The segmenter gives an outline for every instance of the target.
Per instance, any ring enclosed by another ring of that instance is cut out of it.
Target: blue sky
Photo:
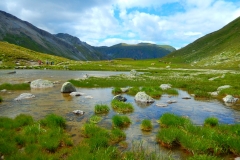
[[[13,15],[53,34],[60,33],[67,33],[75,36],[93,46],[110,46],[119,43],[127,43],[134,44],[142,42],[148,42],[158,44],[168,44],[178,49],[205,35],[221,28],[233,20],[240,16],[240,4],[239,0],[206,0],[202,1],[198,0],[87,0],[89,1],[81,0],[0,0],[0,9]]]

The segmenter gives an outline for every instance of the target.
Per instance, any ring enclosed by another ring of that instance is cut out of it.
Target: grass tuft
[[[112,100],[111,104],[113,109],[118,112],[122,113],[133,112],[134,108],[132,104],[130,103],[128,103],[116,100]]]
[[[129,126],[131,122],[129,118],[130,117],[125,116],[115,115],[112,117],[113,125],[114,127],[118,127],[121,128]]]
[[[141,124],[141,129],[145,131],[151,131],[153,127],[151,121],[152,120],[144,119]]]
[[[109,109],[108,105],[101,105],[97,104],[96,106],[95,104],[95,113],[98,114],[104,114],[108,113],[110,109]]]

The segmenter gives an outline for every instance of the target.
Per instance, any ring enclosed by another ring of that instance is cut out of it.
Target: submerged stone
[[[37,80],[32,81],[30,85],[31,88],[49,88],[54,86],[53,82],[52,82],[48,80],[37,79]]]
[[[113,97],[113,100],[116,100],[124,102],[128,100],[124,97],[120,95],[117,95]]]
[[[30,93],[23,93],[21,94],[16,98],[14,100],[16,101],[26,99],[33,98],[36,96]]]

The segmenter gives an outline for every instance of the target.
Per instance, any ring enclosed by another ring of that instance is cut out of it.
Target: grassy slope
[[[188,64],[196,65],[202,67],[211,67],[222,68],[227,66],[230,68],[239,68],[238,63],[239,65],[240,59],[240,44],[239,46],[240,38],[240,17],[239,17],[221,29],[215,32],[209,34],[197,40],[183,48],[171,53],[164,58],[170,60],[173,62],[190,63]]]
[[[33,61],[31,62],[36,62],[39,60],[41,60],[43,62],[47,61],[45,60],[51,61],[55,61],[53,62],[58,63],[68,61],[68,59],[51,55],[47,54],[45,54],[33,51],[16,45],[8,43],[9,42],[0,42],[0,61],[2,61],[2,65],[5,66],[3,65],[10,67],[15,66],[15,62],[19,61],[22,62],[22,65],[30,65],[26,62]]]

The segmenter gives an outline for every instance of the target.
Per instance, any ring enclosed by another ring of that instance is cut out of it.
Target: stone
[[[191,97],[187,96],[183,97],[181,98],[183,99],[191,99]]]
[[[82,115],[86,112],[79,110],[76,110],[72,111],[72,112],[79,115]]]
[[[135,96],[135,100],[139,102],[149,103],[153,103],[154,101],[155,100],[144,92],[138,92]]]
[[[137,76],[138,76],[138,72],[136,70],[132,69],[130,72],[130,76],[134,77]]]
[[[167,102],[168,104],[177,103],[177,101],[175,100],[168,100]]]
[[[38,80],[35,80],[30,83],[30,87],[33,88],[49,88],[54,86],[53,82],[52,82],[48,80],[36,79]]]
[[[157,103],[156,106],[161,107],[167,107],[169,105],[161,103]]]
[[[36,96],[30,93],[23,93],[21,94],[16,98],[14,100],[16,101],[26,99],[33,98]]]
[[[234,103],[238,101],[238,98],[235,98],[231,95],[227,95],[227,96],[223,98],[223,101],[226,103]]]
[[[125,88],[120,88],[123,93],[127,92],[128,90],[129,92],[129,87]]]
[[[210,92],[208,93],[212,96],[218,96],[218,93],[220,92],[216,91],[214,92]]]
[[[171,84],[161,84],[160,87],[162,90],[166,90],[171,88]]]
[[[72,83],[68,82],[66,82],[62,85],[61,90],[62,93],[67,93],[76,92],[76,88],[74,87]]]
[[[222,91],[220,90],[226,89],[232,87],[229,85],[226,85],[218,87],[217,91]]]
[[[89,95],[87,96],[85,96],[85,98],[90,99],[94,98],[93,97]]]
[[[2,90],[0,91],[2,92],[6,92],[8,90],[4,89]]]
[[[84,95],[84,93],[78,92],[71,92],[70,95],[73,96],[79,96]]]
[[[128,100],[124,97],[120,95],[117,95],[113,97],[113,100],[116,100],[124,102]]]
[[[15,71],[10,71],[12,72],[8,72],[8,74],[15,74],[17,72]]]

